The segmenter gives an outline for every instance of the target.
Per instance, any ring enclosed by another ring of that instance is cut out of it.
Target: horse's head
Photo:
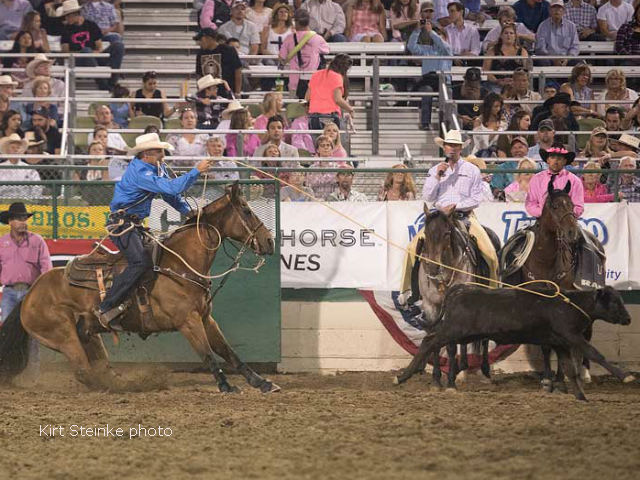
[[[225,194],[228,204],[223,208],[216,211],[208,212],[206,206],[203,212],[206,215],[210,214],[213,218],[208,219],[209,223],[220,225],[220,232],[223,238],[229,238],[250,246],[254,252],[260,255],[270,255],[274,253],[274,239],[270,232],[249,206],[242,194],[239,184],[237,182],[225,189]],[[215,202],[209,205],[213,205],[217,202]]]
[[[546,230],[553,233],[559,239],[573,244],[579,237],[580,231],[577,219],[574,213],[574,205],[569,195],[571,184],[568,180],[563,190],[558,190],[554,189],[551,180],[548,186],[548,195],[540,220],[541,226]]]
[[[610,286],[603,287],[595,292],[595,306],[594,310],[591,314],[592,318],[596,319],[600,319],[612,324],[629,325],[631,322],[631,317],[625,306],[620,293]]]
[[[439,210],[430,210],[424,204],[425,224],[424,231],[426,240],[423,246],[423,256],[438,262],[442,262],[444,258],[450,256],[452,248],[452,238],[454,230],[454,225],[452,217],[453,212],[449,215]]]

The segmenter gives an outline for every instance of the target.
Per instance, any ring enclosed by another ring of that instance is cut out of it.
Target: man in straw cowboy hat
[[[0,212],[0,223],[9,225],[11,231],[0,238],[0,282],[3,286],[1,305],[2,319],[0,325],[5,321],[13,309],[17,308],[30,287],[40,275],[50,270],[52,266],[49,250],[43,238],[39,235],[28,231],[27,221],[34,214],[27,211],[23,202],[17,202],[10,205],[8,210]],[[38,342],[32,338],[30,342],[29,363],[27,373],[36,378],[39,372],[39,349]]]
[[[20,168],[4,169],[0,170],[0,181],[14,181],[37,182],[41,180],[37,172],[29,167],[23,160],[16,156],[26,153],[28,145],[27,140],[23,139],[16,133],[0,139],[0,152],[1,156],[8,155],[12,155],[6,165],[12,165],[17,167],[24,166],[24,168]],[[7,199],[18,199],[38,197],[42,195],[42,186],[38,185],[10,185],[0,187],[0,197]]]
[[[498,260],[494,245],[486,231],[477,219],[473,211],[483,200],[483,183],[480,169],[472,163],[461,158],[461,151],[470,141],[462,141],[460,132],[456,130],[449,130],[445,135],[444,139],[438,137],[434,140],[444,151],[446,160],[433,167],[429,171],[423,187],[422,199],[433,204],[438,209],[447,214],[455,214],[460,221],[467,227],[469,235],[475,238],[479,250],[489,269],[489,278],[498,280]],[[400,304],[407,304],[411,305],[419,299],[418,284],[417,280],[419,261],[415,256],[416,247],[420,237],[425,238],[421,231],[413,240],[409,248],[412,254],[407,256],[403,278],[402,291],[407,292],[397,298]],[[411,296],[406,295],[411,290]]]
[[[107,225],[114,243],[126,257],[128,264],[126,269],[113,279],[113,283],[106,296],[95,312],[102,326],[106,328],[120,329],[119,325],[114,325],[113,321],[127,309],[121,304],[130,294],[145,271],[153,267],[152,260],[143,247],[143,238],[142,221],[150,215],[152,199],[159,193],[163,199],[182,214],[187,214],[192,210],[181,194],[194,184],[200,174],[206,172],[211,165],[212,160],[208,159],[202,160],[190,171],[184,175],[171,179],[163,162],[164,150],[173,150],[173,146],[165,142],[161,142],[157,133],[150,133],[136,137],[136,146],[129,151],[134,157],[121,179],[116,185],[113,199],[110,205],[111,214]]]
[[[47,58],[46,54],[39,53],[28,63],[25,69],[25,72],[29,80],[24,84],[21,96],[25,97],[29,97],[33,96],[32,90],[33,84],[36,78],[41,77],[47,78],[51,87],[51,97],[65,97],[65,82],[51,76],[51,66],[53,65],[54,61]],[[63,101],[55,102],[60,110],[62,107]]]

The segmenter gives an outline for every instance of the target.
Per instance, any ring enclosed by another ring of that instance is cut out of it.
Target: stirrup
[[[94,311],[94,313],[97,317],[99,322],[102,327],[108,330],[123,331],[123,327],[118,323],[114,322],[115,319],[125,312],[127,308],[124,304],[120,304],[119,306],[115,307],[110,310],[106,312],[101,312],[97,307]]]

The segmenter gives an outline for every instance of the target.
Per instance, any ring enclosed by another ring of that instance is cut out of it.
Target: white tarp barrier
[[[330,211],[320,204],[304,203],[283,203],[281,220],[282,236],[281,245],[283,287],[348,288],[360,288],[384,290],[397,290],[400,284],[405,252],[390,245],[385,245],[377,238],[362,233],[359,227]],[[580,224],[594,233],[604,245],[607,255],[607,284],[619,285],[630,280],[640,281],[640,254],[630,260],[635,267],[630,267],[629,246],[630,232],[640,232],[640,209],[635,205],[629,206],[625,203],[610,203],[606,204],[587,204]],[[387,235],[392,243],[406,246],[424,222],[423,203],[419,201],[412,202],[354,203],[331,204],[366,226],[372,226],[378,234]],[[495,231],[502,243],[516,231],[531,224],[535,220],[527,216],[523,204],[494,203],[481,205],[475,212],[481,222]],[[349,246],[320,245],[324,234],[338,239],[347,232],[349,236]],[[302,245],[300,234],[304,231],[310,231],[303,236],[311,246]]]

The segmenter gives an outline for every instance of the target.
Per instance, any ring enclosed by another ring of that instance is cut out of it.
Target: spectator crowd
[[[165,138],[175,148],[168,160],[175,167],[192,166],[194,157],[215,156],[221,168],[236,166],[225,157],[255,156],[257,166],[285,165],[337,168],[339,172],[284,175],[297,188],[282,190],[282,200],[307,201],[300,189],[321,200],[360,201],[368,198],[352,188],[356,162],[348,157],[341,133],[353,120],[355,110],[349,99],[351,58],[343,53],[326,59],[332,42],[405,42],[408,53],[421,56],[421,77],[408,81],[391,80],[398,89],[437,93],[441,88],[438,73],[464,66],[462,82],[447,76],[453,99],[468,102],[456,104],[459,121],[472,138],[470,157],[485,173],[486,201],[523,201],[532,171],[546,168],[539,151],[561,141],[581,159],[573,168],[602,169],[603,173],[582,175],[588,201],[640,200],[640,183],[636,175],[606,175],[607,168],[635,169],[640,143],[639,77],[625,75],[625,66],[639,66],[639,59],[606,60],[594,56],[591,66],[578,57],[581,42],[612,42],[616,55],[640,55],[640,1],[518,0],[511,6],[485,8],[478,0],[390,0],[312,0],[277,3],[267,0],[196,0],[193,5],[199,28],[193,39],[200,47],[195,57],[196,89],[178,102],[169,100],[158,72],[145,72],[136,91],[124,87],[118,74],[96,79],[97,88],[110,92],[113,100],[91,105],[92,130],[78,151],[96,156],[90,164],[109,167],[108,178],[118,180],[128,163],[109,156],[127,154],[132,139],[117,130],[129,127],[161,132],[164,127],[181,130]],[[58,36],[61,52],[107,53],[99,57],[77,57],[77,66],[105,66],[120,70],[125,53],[123,12],[119,3],[105,0],[0,0],[0,40],[12,43],[0,74],[0,155],[12,155],[10,163],[36,166],[56,163],[45,158],[20,160],[14,156],[26,153],[59,155],[62,141],[64,81],[52,75],[50,38]],[[377,194],[379,200],[410,200],[416,198],[415,180],[397,164],[398,171],[389,174]],[[530,74],[533,66],[569,67],[567,78],[542,84]],[[256,79],[242,74],[243,70],[258,63],[280,67],[289,72],[277,77]],[[416,106],[420,107],[420,128],[432,129],[433,96],[423,96]],[[17,172],[35,172],[27,168],[0,171],[0,180],[16,179]],[[40,179],[60,178],[60,171],[35,168]],[[261,91],[262,105],[249,104],[242,96]],[[593,78],[594,65],[609,69],[604,78]],[[488,30],[481,27],[494,16],[498,25]],[[219,178],[232,179],[236,173],[218,173]],[[566,133],[588,129],[590,136]],[[106,178],[89,172],[87,179]],[[398,66],[417,62],[396,60]],[[530,170],[513,175],[512,169]],[[431,57],[452,56],[454,60]]]

